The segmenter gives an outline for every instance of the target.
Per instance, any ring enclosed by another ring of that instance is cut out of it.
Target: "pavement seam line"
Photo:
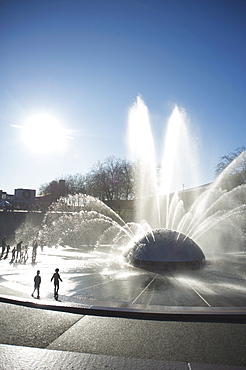
[[[200,293],[187,281],[185,279],[186,282],[195,293],[208,305],[206,306],[212,307]]]
[[[64,331],[45,347],[45,349],[46,349],[50,350],[49,349],[48,347],[58,339],[64,334],[68,331],[76,324],[86,316],[88,315],[84,315],[77,320],[68,328]]]
[[[158,274],[155,275],[155,276],[149,283],[140,293],[131,303],[132,304],[134,304],[138,299],[147,289],[156,278]]]

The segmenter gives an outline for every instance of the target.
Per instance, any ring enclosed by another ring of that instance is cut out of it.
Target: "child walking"
[[[58,300],[58,296],[59,284],[59,279],[62,283],[62,280],[59,274],[59,270],[60,269],[56,268],[54,273],[51,279],[51,282],[54,278],[54,297],[57,301]]]
[[[40,270],[37,270],[37,273],[35,277],[34,278],[34,290],[31,296],[34,297],[34,293],[37,289],[37,298],[40,299],[40,287],[41,281]]]

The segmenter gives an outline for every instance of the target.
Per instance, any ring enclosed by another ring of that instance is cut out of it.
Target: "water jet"
[[[151,264],[162,266],[203,266],[205,257],[209,259],[219,256],[225,258],[228,253],[240,251],[245,247],[245,196],[246,184],[236,186],[227,191],[222,186],[237,165],[244,153],[231,163],[215,181],[206,187],[196,187],[188,191],[173,191],[173,184],[183,183],[183,176],[196,180],[197,174],[195,162],[197,155],[193,152],[196,145],[188,129],[187,116],[183,110],[176,106],[168,122],[164,144],[164,150],[159,178],[156,171],[157,165],[154,142],[148,108],[139,96],[129,111],[128,134],[129,156],[136,167],[135,190],[136,197],[135,204],[135,219],[130,223],[125,223],[120,216],[102,202],[90,196],[83,194],[70,195],[60,199],[50,207],[38,232],[38,242],[42,245],[54,246],[59,245],[81,246],[85,245],[93,247],[100,244],[111,244],[114,251],[120,246],[122,252],[133,265],[143,266]],[[129,244],[132,248],[129,253]]]
[[[217,291],[221,291],[223,296],[234,297],[235,290],[239,296],[238,303],[242,300],[241,292],[244,288],[246,278],[242,262],[245,258],[246,184],[236,185],[226,189],[224,186],[246,153],[243,153],[228,166],[214,182],[205,186],[196,186],[192,189],[177,191],[172,184],[182,184],[184,175],[196,183],[197,174],[194,159],[198,156],[192,152],[196,145],[192,143],[187,127],[186,116],[182,110],[176,107],[168,123],[160,174],[158,178],[154,141],[147,107],[139,97],[129,111],[129,155],[136,167],[135,190],[135,216],[132,222],[125,222],[119,215],[99,200],[84,194],[71,195],[61,198],[49,208],[39,229],[27,234],[27,242],[32,243],[31,236],[37,238],[39,246],[55,247],[64,254],[63,262],[69,272],[82,274],[76,281],[76,287],[70,296],[79,295],[88,299],[116,302],[140,303],[150,305],[204,305],[208,301],[220,306],[220,299],[216,300]],[[23,230],[19,229],[17,233],[17,239],[24,239]],[[198,302],[193,300],[193,292],[199,292]],[[74,262],[67,265],[70,253]],[[187,287],[193,291],[190,295],[185,294]],[[166,286],[174,293],[167,296]],[[200,297],[204,292],[206,299],[200,301]],[[97,277],[98,289],[94,281],[95,273]],[[160,290],[161,294],[154,294],[155,288]],[[48,248],[52,255],[54,248]],[[229,305],[236,301],[229,299]],[[230,291],[223,292],[226,286]],[[177,279],[176,274],[182,274]]]

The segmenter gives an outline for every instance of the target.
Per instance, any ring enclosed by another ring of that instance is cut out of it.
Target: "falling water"
[[[187,116],[184,110],[176,106],[168,121],[163,146],[163,155],[160,164],[161,171],[157,180],[157,167],[158,165],[148,109],[141,98],[139,96],[131,108],[129,112],[128,129],[128,145],[130,158],[136,165],[136,177],[135,181],[137,198],[136,203],[136,221],[147,220],[153,228],[160,227],[170,228],[171,216],[176,209],[176,204],[174,209],[170,209],[171,205],[174,208],[174,203],[170,204],[171,200],[170,193],[179,186],[179,190],[184,185],[184,179],[188,178],[191,183],[197,183],[198,175],[197,154],[195,141],[189,131],[189,124]],[[162,211],[164,206],[165,212]]]
[[[184,110],[176,106],[168,121],[163,147],[163,153],[160,176],[157,180],[157,163],[154,142],[148,109],[141,98],[137,97],[136,101],[130,109],[129,113],[128,130],[129,155],[137,166],[135,182],[137,186],[136,191],[137,195],[136,206],[136,223],[144,220],[153,228],[161,228],[174,230],[185,234],[197,243],[207,255],[212,255],[242,248],[245,242],[245,234],[244,229],[246,204],[246,185],[237,186],[230,190],[222,190],[222,186],[245,154],[243,153],[227,167],[214,183],[203,190],[180,191],[172,193],[173,189],[181,189],[185,178],[191,179],[191,183],[197,184],[199,180],[199,167],[197,162],[198,154],[196,150],[196,144],[189,130],[189,121]],[[184,193],[189,201],[184,204]]]
[[[188,177],[197,184],[198,174],[196,160],[198,156],[194,151],[196,146],[188,129],[189,123],[186,113],[176,106],[167,123],[160,177],[157,176],[157,164],[155,148],[148,109],[141,98],[137,97],[136,101],[129,111],[128,133],[130,157],[136,165],[135,171],[136,177],[136,219],[129,223],[125,223],[118,214],[99,200],[89,196],[81,194],[66,197],[60,199],[50,207],[39,230],[33,232],[40,245],[64,245],[77,246],[88,245],[93,247],[99,243],[108,243],[112,245],[129,245],[129,240],[134,242],[148,233],[150,239],[154,239],[153,229],[158,228],[168,229],[186,236],[196,243],[202,250],[206,257],[221,255],[234,251],[239,251],[245,248],[246,196],[246,185],[232,186],[226,190],[225,185],[229,181],[238,164],[245,156],[245,152],[232,162],[210,186],[170,193],[174,187],[182,186],[184,178]],[[23,236],[23,230],[16,231]]]
[[[140,97],[137,97],[137,101],[134,103],[129,112],[128,125],[128,138],[130,157],[136,165],[136,182],[135,180],[136,188],[136,197],[135,204],[137,217],[137,221],[146,219],[146,213],[150,212],[152,220],[154,220],[160,226],[160,215],[157,183],[156,162],[156,156],[154,143],[148,110],[146,106]],[[152,205],[150,208],[145,200],[150,197]]]

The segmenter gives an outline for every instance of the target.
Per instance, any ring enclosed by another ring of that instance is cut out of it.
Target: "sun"
[[[21,134],[23,142],[33,151],[42,154],[56,152],[62,152],[66,149],[68,142],[68,137],[67,132],[62,126],[60,122],[56,118],[49,114],[34,114],[27,119],[24,123],[21,128]]]

